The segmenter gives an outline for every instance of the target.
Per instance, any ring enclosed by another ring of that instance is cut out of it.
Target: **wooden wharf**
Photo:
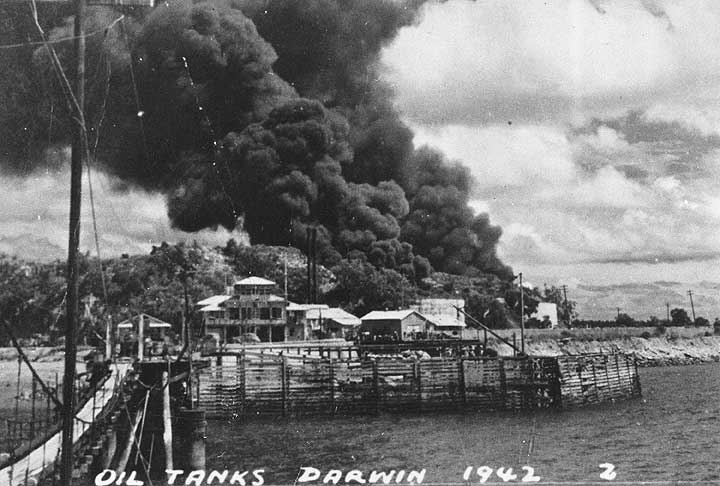
[[[44,434],[40,434],[29,443],[12,452],[9,463],[0,469],[0,486],[8,486],[37,484],[43,478],[54,473],[56,466],[59,461],[61,445],[61,424],[57,423],[47,429]],[[93,391],[78,408],[74,416],[73,433],[73,443],[77,449],[81,445],[91,445],[88,441],[90,432],[100,432],[99,426],[115,406],[118,398],[118,391],[130,368],[130,364],[119,362],[111,367],[111,373],[100,383],[95,387]],[[88,464],[84,456],[78,455],[78,473],[82,470],[87,470]]]
[[[438,411],[518,410],[540,408],[566,408],[640,396],[641,391],[635,356],[620,354],[573,355],[538,357],[482,357],[470,356],[418,358],[403,358],[395,356],[353,357],[341,359],[259,353],[254,350],[228,353],[218,353],[208,359],[207,366],[198,371],[195,396],[197,406],[206,410],[208,418],[248,417],[258,415],[284,415]]]

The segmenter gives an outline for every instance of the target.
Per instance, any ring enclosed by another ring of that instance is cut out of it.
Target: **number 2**
[[[521,482],[538,482],[542,479],[538,476],[534,476],[534,468],[530,466],[523,466],[522,469],[528,472],[526,474],[522,479]]]
[[[617,475],[614,471],[615,467],[612,463],[603,463],[598,466],[601,468],[606,470],[600,474],[600,478],[610,481],[614,480]]]

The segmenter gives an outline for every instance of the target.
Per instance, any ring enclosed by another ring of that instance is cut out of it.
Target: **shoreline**
[[[526,334],[526,353],[533,356],[555,356],[562,355],[623,353],[636,355],[638,366],[646,367],[683,365],[720,362],[720,335],[704,335],[701,331],[677,333],[673,330],[661,335],[643,336],[613,333],[612,337],[603,335],[593,335],[592,330],[560,330],[561,335],[555,330],[541,334],[535,330]],[[35,347],[26,349],[26,353],[32,362],[61,362],[64,357],[64,350],[59,347]],[[513,356],[512,349],[498,340],[489,336],[488,347],[497,351],[500,356]],[[0,352],[0,363],[16,362],[18,358],[16,350],[11,347],[1,347]],[[501,330],[507,340],[511,335],[508,331],[514,332],[519,338],[519,330]]]
[[[559,339],[545,339],[534,336],[526,337],[526,352],[531,355],[549,356],[587,354],[603,354],[622,353],[636,356],[638,366],[645,367],[685,365],[720,362],[720,336],[713,335],[709,336],[701,335],[691,337],[679,336],[668,331],[667,335],[645,337],[631,336],[614,337],[607,339],[579,338],[571,336]],[[501,355],[512,355],[512,349],[498,341],[488,340],[489,346],[497,351]]]

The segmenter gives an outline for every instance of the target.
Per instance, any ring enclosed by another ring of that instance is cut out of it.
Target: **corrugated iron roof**
[[[233,296],[227,295],[215,295],[197,302],[196,305],[201,306],[217,305],[230,299]]]
[[[289,302],[287,309],[289,311],[307,311],[311,309],[329,309],[329,306],[325,304],[300,304]]]
[[[340,308],[333,308],[317,309],[307,310],[307,319],[332,319],[338,322],[345,321],[349,323],[343,325],[360,325],[361,321],[359,318],[351,314]]]
[[[147,327],[154,328],[164,328],[171,327],[171,324],[168,323],[147,314],[142,314],[144,322]],[[140,315],[136,315],[129,319],[121,322],[116,326],[119,328],[133,328],[139,323],[139,319]]]
[[[275,282],[265,279],[260,277],[252,276],[235,282],[234,285],[255,286],[276,286]]]
[[[423,315],[412,309],[406,309],[404,310],[382,311],[372,311],[367,314],[360,319],[364,321],[367,320],[401,320],[406,318],[411,314],[415,313],[422,317],[426,319]]]

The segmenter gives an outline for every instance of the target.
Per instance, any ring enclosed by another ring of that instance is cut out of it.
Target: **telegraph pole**
[[[567,285],[562,284],[561,289],[563,290],[565,311],[567,319],[567,327],[570,328],[571,326],[571,312],[568,306],[567,293]]]
[[[694,307],[693,298],[693,294],[692,290],[688,290],[688,294],[690,299],[691,306],[693,318],[693,324],[696,324],[696,319]]]
[[[670,323],[670,315],[669,302],[666,302],[666,309],[667,313],[666,316],[667,323]]]
[[[524,355],[525,351],[524,327],[524,294],[522,282],[522,271],[519,274],[520,297],[521,329],[521,351]]]
[[[81,188],[83,164],[88,150],[85,118],[84,114],[85,98],[85,36],[83,25],[87,0],[67,0],[75,6],[74,28],[73,33],[76,73],[70,95],[75,100],[71,100],[71,117],[74,121],[71,151],[70,198],[67,280],[64,375],[62,394],[63,398],[61,452],[61,481],[64,486],[70,486],[72,482],[73,456],[73,426],[75,406],[74,400],[75,392],[77,341],[77,324],[79,313],[78,258],[80,232]],[[154,0],[89,0],[96,5],[126,5],[152,7]],[[65,4],[64,0],[37,0],[38,3],[58,2]],[[0,3],[22,3],[17,0],[0,0]],[[53,48],[46,44],[47,49]]]
[[[85,42],[83,24],[85,13],[85,0],[75,0],[74,41],[76,60],[76,76],[74,90],[76,113],[76,121],[73,135],[71,153],[71,191],[70,202],[67,291],[63,396],[63,415],[61,457],[61,477],[63,486],[70,486],[72,482],[73,460],[73,427],[75,407],[74,398],[75,394],[77,321],[79,312],[78,305],[78,256],[80,229],[81,180],[85,149],[84,93],[85,71]]]

